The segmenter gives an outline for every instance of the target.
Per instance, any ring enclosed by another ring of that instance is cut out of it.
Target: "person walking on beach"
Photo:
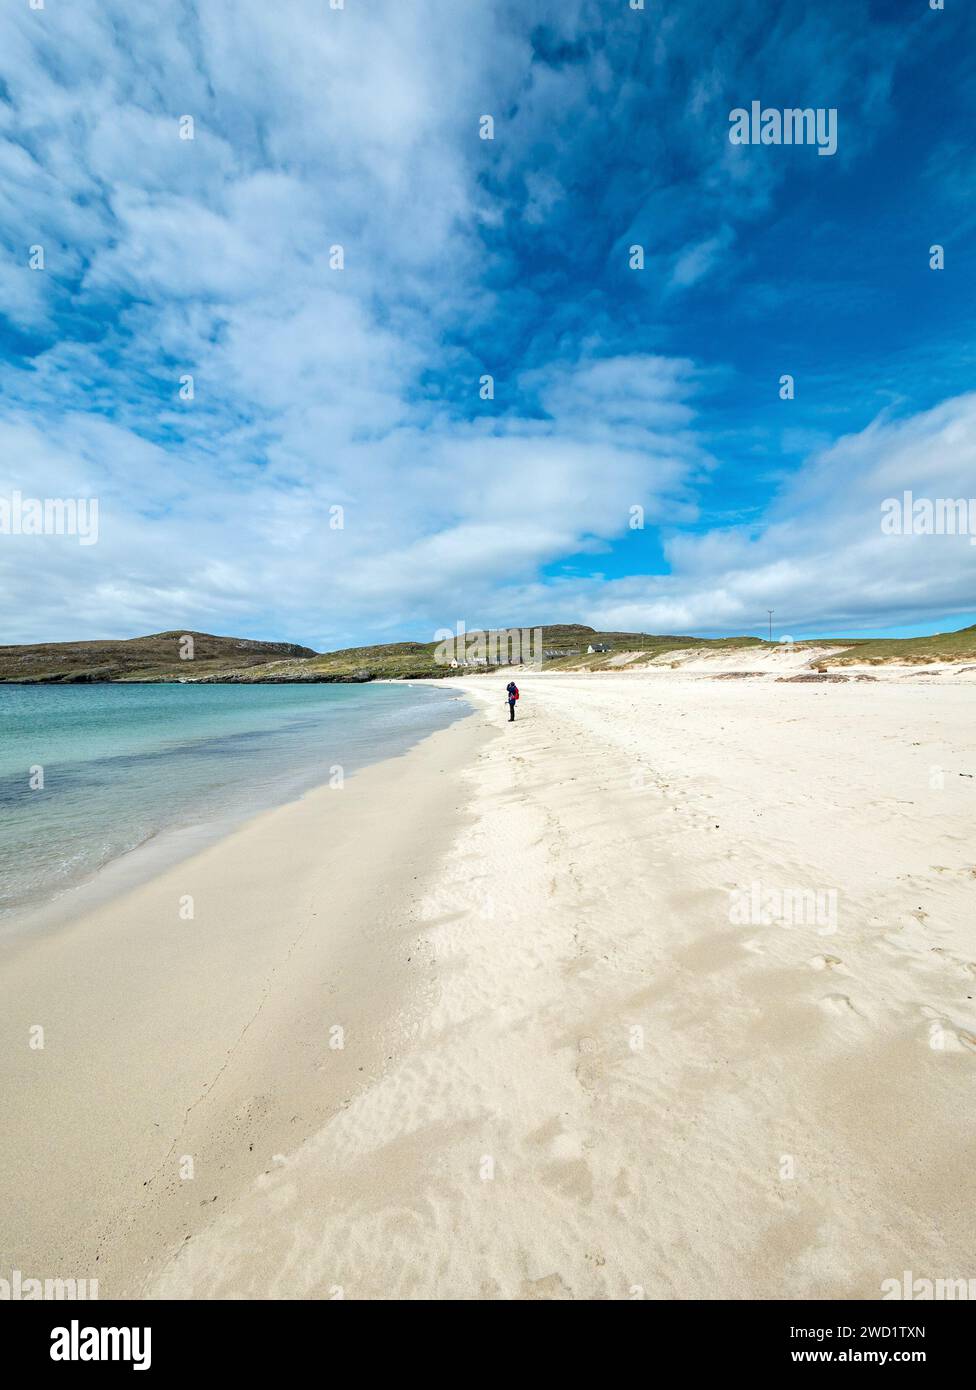
[[[510,713],[510,722],[515,721],[515,707],[516,703],[519,698],[519,691],[517,686],[514,681],[510,681],[507,687],[507,697]]]

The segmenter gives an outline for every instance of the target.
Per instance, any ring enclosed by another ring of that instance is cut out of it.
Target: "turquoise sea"
[[[329,781],[331,768],[341,767],[345,778],[364,765],[397,754],[468,711],[456,692],[426,686],[382,685],[260,685],[110,684],[58,686],[0,686],[0,924],[92,878],[99,869],[143,846],[191,828],[214,835],[261,809],[295,798],[311,786]]]

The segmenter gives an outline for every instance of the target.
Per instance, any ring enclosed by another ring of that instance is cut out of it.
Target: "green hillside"
[[[82,683],[102,681],[176,680],[248,668],[284,658],[314,657],[314,649],[287,643],[266,642],[180,630],[131,639],[53,643],[0,647],[0,682],[35,683]],[[181,659],[181,650],[188,650],[186,639],[192,637],[193,659]]]
[[[452,674],[452,667],[435,659],[438,643],[409,641],[363,646],[322,653],[303,646],[174,630],[133,639],[0,647],[0,682],[37,683],[72,683],[105,681],[308,682],[363,682],[375,679],[441,678]],[[543,668],[550,671],[607,670],[666,662],[672,652],[721,651],[780,647],[757,637],[704,638],[597,630],[585,625],[571,624],[542,627]],[[810,652],[810,662],[820,670],[837,665],[976,660],[976,624],[959,631],[927,637],[900,639],[824,639],[795,645]],[[194,659],[180,659],[181,645],[187,636],[193,637]],[[483,660],[460,668],[469,673],[486,669]],[[824,647],[841,649],[825,657]],[[493,658],[490,665],[509,664]]]
[[[210,679],[250,681],[363,681],[374,679],[443,678],[453,673],[451,667],[434,659],[439,643],[402,642],[344,649],[315,656],[307,660],[276,662],[255,670],[216,674]],[[548,670],[599,669],[610,664],[613,657],[624,652],[638,652],[637,661],[648,661],[671,650],[695,647],[723,649],[764,645],[756,638],[704,639],[613,631],[600,631],[584,625],[548,625],[542,628],[543,667]],[[460,667],[470,673],[486,669],[484,662]],[[587,653],[590,646],[610,648],[605,652]],[[474,629],[467,634],[468,640],[479,637]],[[492,660],[491,665],[509,664]]]

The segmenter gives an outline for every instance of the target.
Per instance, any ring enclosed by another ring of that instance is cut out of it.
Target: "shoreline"
[[[265,813],[299,801],[324,786],[325,781],[313,782],[296,771],[288,784],[277,785],[273,794],[242,809],[224,808],[219,814],[206,816],[200,808],[184,823],[161,826],[139,843],[85,873],[84,877],[28,902],[6,910],[0,918],[0,959],[37,934],[52,932],[102,908],[168,870],[220,842]],[[398,758],[431,735],[425,734],[401,750],[352,764],[346,774],[347,781],[372,765]],[[469,717],[464,711],[452,722]],[[166,682],[141,682],[137,684],[162,684]],[[455,698],[464,699],[460,691]]]
[[[410,902],[404,885],[423,882],[454,834],[461,809],[456,772],[485,736],[473,711],[395,756],[359,769],[339,792],[324,785],[250,818],[229,834],[53,932],[20,937],[6,953],[0,988],[1,1082],[8,1103],[0,1144],[0,1196],[6,1212],[3,1255],[8,1266],[54,1276],[100,1279],[102,1297],[137,1296],[149,1266],[204,1230],[211,1219],[378,1073],[393,1041],[408,1024],[426,984],[425,962],[410,946]],[[44,1028],[43,1049],[30,1048],[30,1029]],[[193,899],[193,920],[179,916],[187,895]]]

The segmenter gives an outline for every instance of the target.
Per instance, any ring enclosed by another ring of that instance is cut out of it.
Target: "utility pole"
[[[772,617],[775,610],[767,610],[769,617],[769,641],[772,642]]]

